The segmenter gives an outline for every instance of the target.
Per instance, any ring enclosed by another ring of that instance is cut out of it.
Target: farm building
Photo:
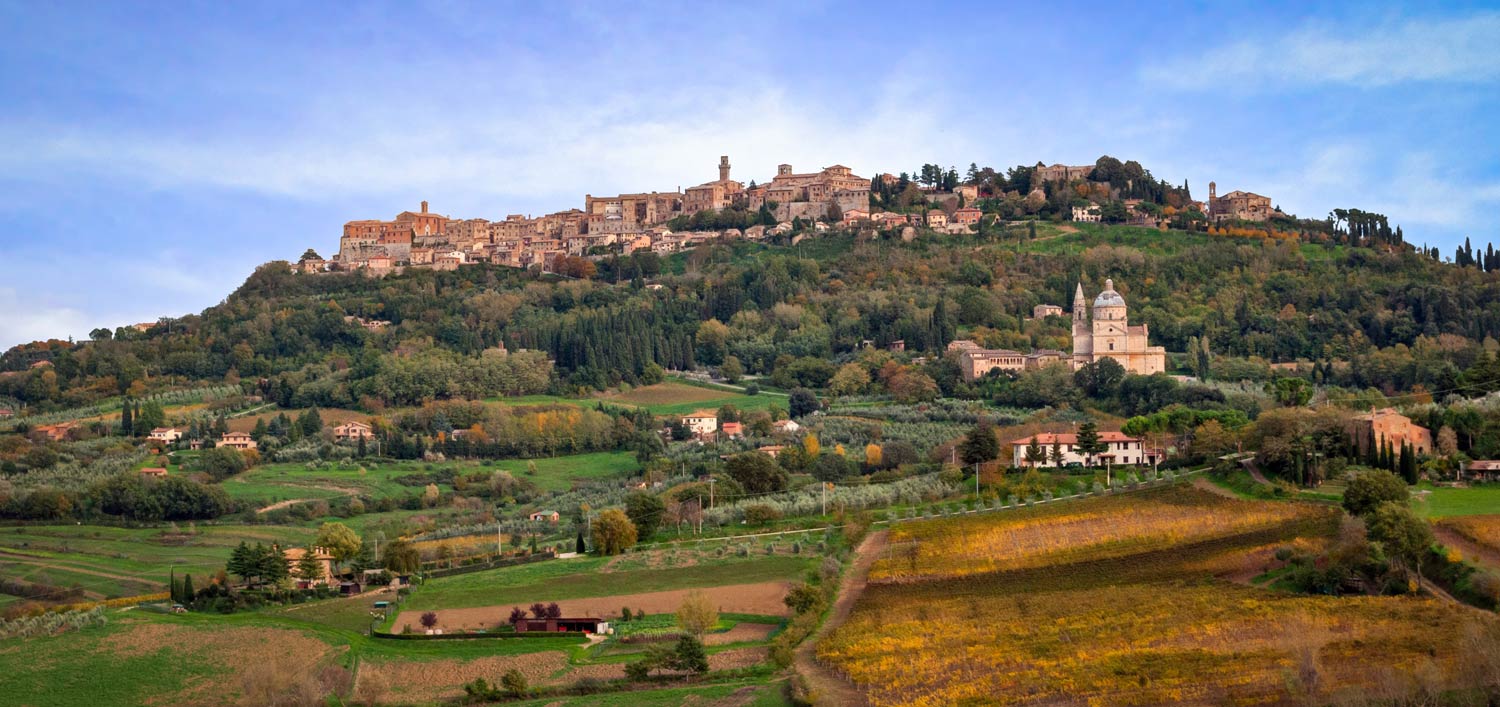
[[[216,443],[215,447],[228,447],[241,450],[250,449],[256,449],[258,445],[248,433],[231,432],[223,435],[221,439]]]
[[[1491,480],[1500,478],[1500,460],[1475,460],[1468,463],[1464,468],[1466,478],[1473,480]]]
[[[1078,439],[1075,433],[1043,433],[1034,436],[1012,440],[1013,455],[1012,464],[1017,467],[1034,466],[1025,456],[1033,440],[1039,445],[1046,458],[1033,464],[1039,467],[1053,467],[1088,463],[1083,454],[1077,451]],[[1150,463],[1141,439],[1114,432],[1100,431],[1098,435],[1100,442],[1108,449],[1094,458],[1099,461],[1128,465]],[[1060,463],[1052,458],[1053,446],[1057,446],[1062,455]]]
[[[148,436],[150,440],[168,443],[176,442],[182,438],[182,432],[175,428],[154,428]]]
[[[524,619],[513,624],[517,632],[569,632],[604,633],[608,632],[608,622],[595,618],[548,618],[546,619]]]
[[[682,421],[691,431],[695,435],[704,435],[711,434],[718,430],[717,412],[709,410],[699,410],[683,417]]]
[[[168,470],[164,468],[147,467],[139,470],[140,474],[145,477],[156,478],[165,478],[168,474]]]
[[[530,521],[557,523],[560,521],[560,515],[557,511],[549,510],[540,510],[529,515]]]
[[[333,427],[333,435],[335,440],[342,441],[356,441],[362,438],[367,439],[371,438],[373,434],[371,426],[361,422],[355,421]]]

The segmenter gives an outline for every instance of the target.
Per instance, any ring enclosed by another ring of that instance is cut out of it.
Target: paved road
[[[817,661],[814,648],[820,640],[846,620],[866,586],[871,566],[886,548],[888,530],[872,531],[857,548],[855,558],[840,587],[830,614],[818,630],[798,647],[794,659],[794,665],[798,673],[806,679],[817,705],[868,705],[865,695],[838,672]]]

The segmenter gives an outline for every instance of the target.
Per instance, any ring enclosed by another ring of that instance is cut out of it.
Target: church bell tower
[[[721,156],[719,167],[719,181],[724,182],[729,181],[731,168],[728,156]]]

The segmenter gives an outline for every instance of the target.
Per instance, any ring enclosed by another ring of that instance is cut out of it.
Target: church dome
[[[1113,306],[1124,307],[1126,304],[1123,298],[1114,288],[1112,279],[1106,279],[1105,288],[1096,298],[1094,302],[1094,307],[1109,307]]]

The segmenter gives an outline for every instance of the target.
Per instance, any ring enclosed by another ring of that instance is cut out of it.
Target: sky
[[[1380,211],[1402,226],[1409,241],[1452,249],[1465,239],[1500,242],[1500,2],[1395,4],[1278,2],[1118,3],[650,2],[399,2],[0,2],[0,24],[10,28],[0,56],[0,347],[200,311],[229,295],[259,263],[296,259],[307,247],[331,257],[345,220],[392,217],[427,200],[438,214],[495,219],[583,207],[583,195],[672,189],[714,180],[719,155],[729,155],[735,179],[767,181],[783,161],[803,172],[841,163],[863,176],[942,165],[1088,164],[1105,154],[1139,161],[1157,177],[1188,184],[1201,200],[1210,182],[1267,195],[1286,212],[1317,218],[1338,207]]]

